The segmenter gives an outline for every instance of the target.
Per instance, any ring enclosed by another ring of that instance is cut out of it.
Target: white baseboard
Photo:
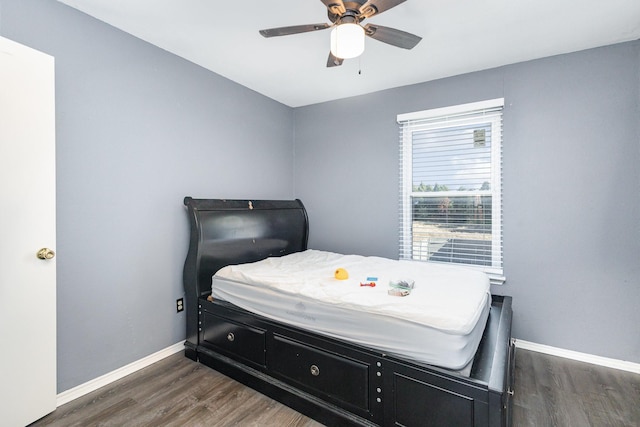
[[[184,342],[180,342],[171,346],[145,357],[113,371],[94,379],[65,391],[57,395],[57,405],[58,407],[111,383],[148,366],[169,356],[184,350]]]
[[[632,362],[598,356],[559,348],[530,342],[518,339],[515,342],[517,348],[519,348],[574,360],[631,372],[640,374],[640,364]]]

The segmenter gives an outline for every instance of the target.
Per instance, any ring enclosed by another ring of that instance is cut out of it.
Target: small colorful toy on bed
[[[400,279],[396,280],[392,280],[388,283],[391,289],[388,290],[388,294],[392,296],[405,296],[409,295],[414,287],[414,281],[409,279]]]
[[[413,280],[409,279],[398,279],[394,280],[391,280],[388,285],[392,288],[400,289],[405,290],[412,290],[414,287],[415,283]]]
[[[337,268],[334,273],[334,277],[338,280],[345,280],[349,278],[348,272],[343,268]]]
[[[362,286],[375,287],[378,280],[378,277],[368,276],[364,282],[360,282],[360,286]]]

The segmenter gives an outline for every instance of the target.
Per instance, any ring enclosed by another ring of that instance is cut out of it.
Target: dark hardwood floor
[[[516,353],[516,370],[514,402],[514,426],[566,426],[587,427],[624,426],[635,427],[640,426],[640,375],[632,373],[519,349]]]
[[[31,425],[34,426],[279,426],[316,427],[320,424],[202,365],[189,360],[180,353],[169,357],[133,374],[60,407],[53,413]],[[574,426],[578,427],[625,426],[640,426],[640,375],[518,349],[516,353],[516,374],[513,426]]]

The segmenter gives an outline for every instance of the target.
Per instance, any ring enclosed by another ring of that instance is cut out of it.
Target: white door
[[[54,61],[52,57],[0,37],[0,343],[0,425],[10,427],[27,425],[54,410],[56,406],[56,258],[40,259],[36,255],[41,248],[55,249],[55,128]],[[50,253],[43,258],[49,258],[54,254]]]

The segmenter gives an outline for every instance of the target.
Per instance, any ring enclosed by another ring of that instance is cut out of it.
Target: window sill
[[[506,281],[506,277],[502,276],[495,275],[493,274],[487,273],[488,277],[489,276],[491,286],[492,285],[500,285],[498,286],[504,285]]]

